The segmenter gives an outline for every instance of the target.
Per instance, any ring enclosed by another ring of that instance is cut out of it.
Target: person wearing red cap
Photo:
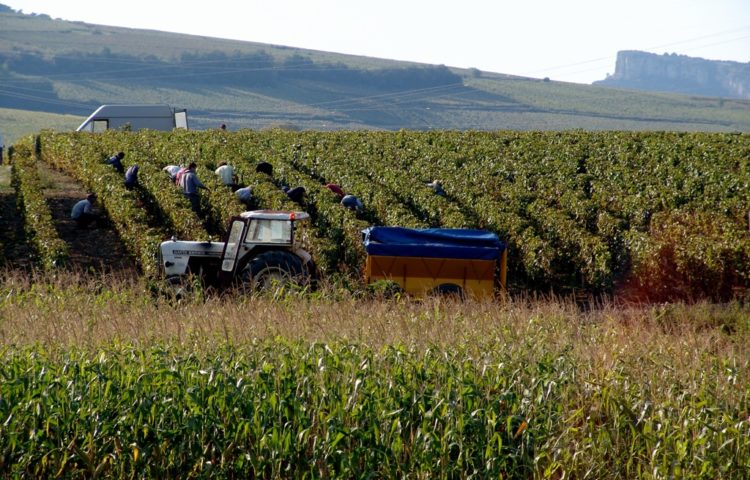
[[[346,194],[340,186],[336,184],[332,183],[328,183],[324,186],[332,192],[341,200]]]

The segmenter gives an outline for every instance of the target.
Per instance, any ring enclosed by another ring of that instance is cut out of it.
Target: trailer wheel
[[[244,287],[254,291],[266,292],[273,291],[293,283],[303,283],[307,276],[303,272],[301,259],[288,251],[277,250],[263,253],[252,259],[241,273],[241,280]]]
[[[374,297],[380,299],[392,299],[404,295],[405,293],[404,289],[396,282],[388,280],[377,280],[367,285],[368,292]]]
[[[431,291],[431,296],[436,296],[440,297],[451,298],[462,301],[466,299],[466,294],[463,288],[462,289],[459,285],[446,283],[448,284],[440,284]]]

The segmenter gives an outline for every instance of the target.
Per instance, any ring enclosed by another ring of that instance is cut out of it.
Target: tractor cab
[[[246,259],[251,251],[255,253],[283,248],[294,249],[294,242],[295,222],[309,219],[309,215],[304,212],[292,212],[268,210],[246,211],[236,217],[232,218],[221,261],[221,276],[234,277],[240,267],[245,267],[242,259]]]

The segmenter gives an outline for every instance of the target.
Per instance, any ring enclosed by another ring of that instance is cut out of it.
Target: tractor
[[[295,243],[296,222],[309,219],[308,213],[268,210],[246,211],[230,220],[226,242],[204,241],[184,241],[173,238],[160,244],[159,251],[159,261],[167,282],[178,295],[184,292],[192,277],[199,279],[204,286],[221,289],[238,288],[244,291],[268,291],[287,284],[310,285],[316,276],[316,267],[310,254]]]

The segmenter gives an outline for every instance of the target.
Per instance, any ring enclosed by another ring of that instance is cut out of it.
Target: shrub
[[[694,300],[701,298],[708,298],[719,301],[730,300],[736,287],[750,285],[750,272],[746,269],[750,258],[750,233],[729,217],[705,211],[676,211],[659,213],[653,216],[649,236],[644,236],[634,245],[632,271],[624,286],[624,294],[631,299],[655,301]]]

